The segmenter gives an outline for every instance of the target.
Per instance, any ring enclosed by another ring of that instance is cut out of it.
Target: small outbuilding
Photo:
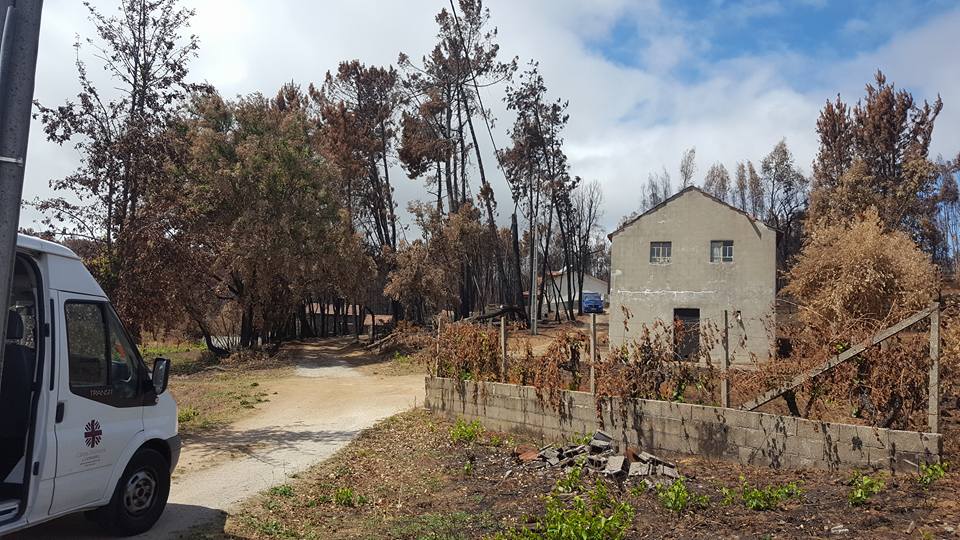
[[[753,355],[766,360],[774,342],[774,312],[776,289],[776,261],[777,231],[743,211],[695,187],[688,187],[626,223],[608,236],[611,241],[610,315],[609,334],[611,347],[620,345],[638,335],[643,324],[650,326],[658,320],[682,329],[674,339],[675,352],[679,357],[692,358],[706,346],[712,361],[717,363],[723,356],[724,311],[727,313],[732,363],[750,363]]]
[[[565,268],[557,271],[550,271],[545,288],[545,298],[541,308],[541,318],[552,312],[562,311],[568,297],[568,284],[572,293],[573,309],[578,310],[579,303],[582,299],[580,289],[580,275],[575,271],[569,271]],[[599,293],[605,302],[608,296],[608,283],[588,273],[583,273],[583,292],[590,292]]]

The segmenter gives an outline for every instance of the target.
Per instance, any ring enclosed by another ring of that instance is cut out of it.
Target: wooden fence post
[[[440,346],[440,342],[442,326],[442,312],[437,318],[437,334],[436,353],[434,361],[434,376],[439,376],[439,368]]]
[[[597,348],[596,325],[596,313],[591,313],[590,320],[590,371],[589,375],[590,379],[589,383],[590,393],[594,394],[596,393],[595,370],[595,366],[597,358]]]
[[[939,355],[940,351],[939,334],[939,321],[940,309],[937,305],[930,314],[929,354],[930,358],[930,364],[928,388],[928,424],[929,432],[934,433],[939,433],[939,400],[940,396],[939,379]]]
[[[501,316],[500,325],[500,340],[501,362],[500,370],[502,382],[508,382],[507,371],[507,330],[506,332],[507,319],[505,315]]]
[[[730,408],[730,392],[729,369],[730,360],[729,355],[729,331],[728,310],[724,310],[724,333],[723,337],[724,355],[721,371],[721,406],[725,408]]]

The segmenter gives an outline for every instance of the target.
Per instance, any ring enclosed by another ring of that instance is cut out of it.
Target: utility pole
[[[0,0],[0,16],[2,20],[2,33],[0,37],[0,374],[2,370],[10,291],[12,284],[17,236],[33,96],[42,6],[42,0]]]

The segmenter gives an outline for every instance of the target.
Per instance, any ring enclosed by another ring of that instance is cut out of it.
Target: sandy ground
[[[319,345],[301,345],[293,352],[298,364],[292,376],[262,383],[271,398],[256,415],[241,420],[226,429],[194,438],[185,445],[174,479],[168,504],[163,516],[149,533],[134,538],[189,538],[191,528],[206,524],[222,525],[228,512],[239,502],[265,489],[284,482],[292,475],[327,458],[376,421],[423,403],[424,384],[422,375],[379,375],[375,365],[361,355],[340,355],[341,342]],[[97,527],[79,515],[71,515],[39,526],[9,538],[103,538]]]

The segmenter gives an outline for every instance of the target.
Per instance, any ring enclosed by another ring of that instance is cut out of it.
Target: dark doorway
[[[676,308],[673,315],[674,321],[674,347],[677,358],[682,359],[691,359],[695,358],[699,351],[700,339],[699,329],[700,315],[700,309],[684,308]]]

